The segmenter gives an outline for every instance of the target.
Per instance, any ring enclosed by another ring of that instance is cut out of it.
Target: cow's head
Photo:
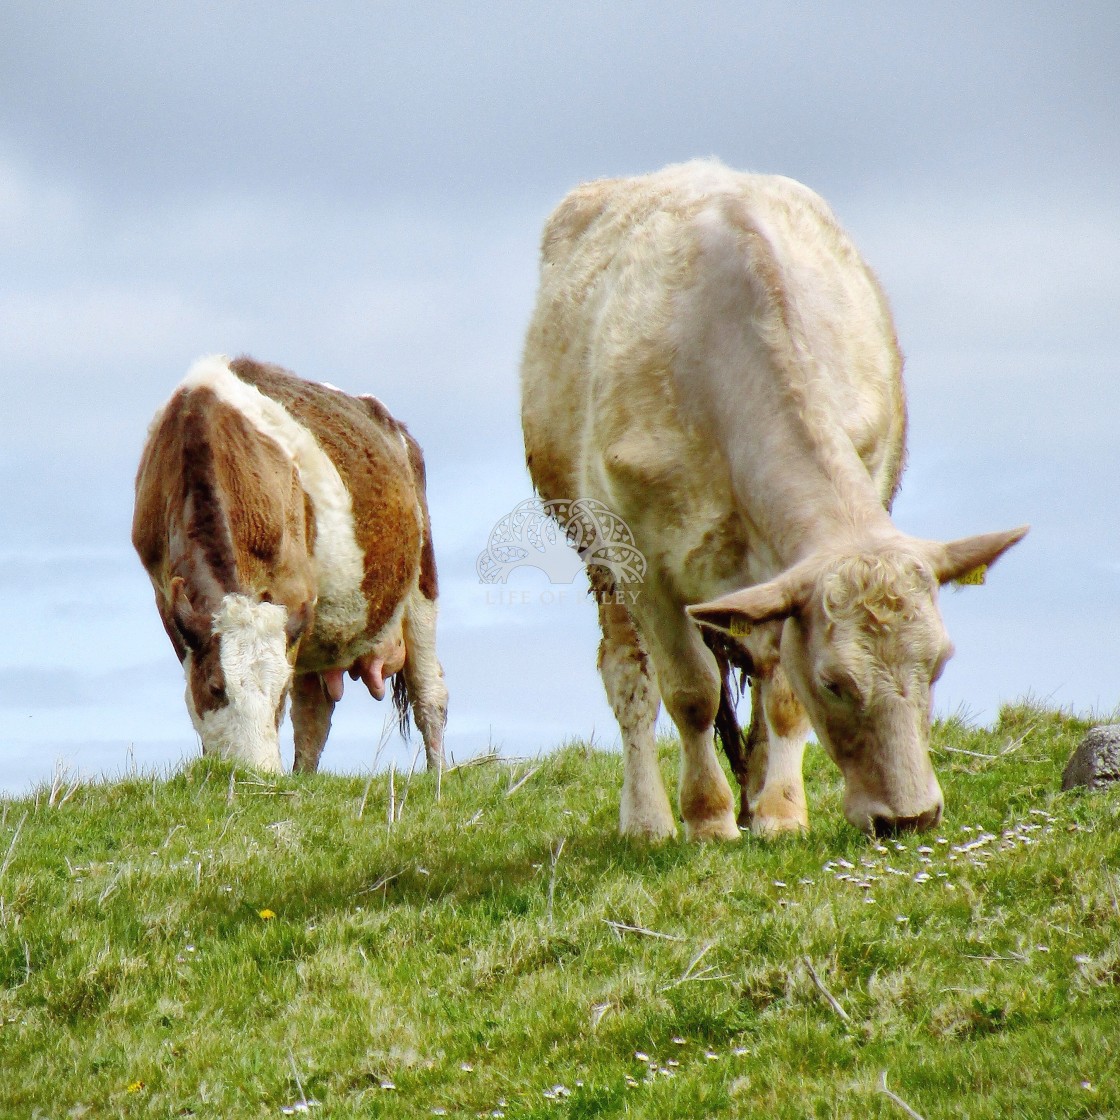
[[[825,749],[841,769],[845,782],[844,813],[852,825],[877,834],[934,827],[940,820],[944,800],[928,754],[933,685],[953,651],[937,606],[938,586],[987,567],[1026,534],[1027,527],[945,543],[922,541],[901,536],[876,549],[812,557],[770,581],[688,609],[697,620],[744,635],[752,626],[781,621],[781,662]]]
[[[171,581],[170,621],[185,650],[183,662],[187,680],[186,703],[205,753],[241,761],[265,771],[281,771],[278,731],[293,670],[294,647],[307,624],[308,607],[293,612],[264,598],[234,593],[223,595],[211,612],[192,603],[184,579],[177,577]]]

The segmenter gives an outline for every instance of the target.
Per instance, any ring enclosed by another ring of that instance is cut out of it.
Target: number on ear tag
[[[730,621],[730,632],[733,637],[741,638],[749,635],[752,629],[751,625],[739,617],[733,617]]]
[[[985,583],[987,567],[986,563],[980,565],[958,577],[954,582],[959,586],[972,585],[981,585]]]

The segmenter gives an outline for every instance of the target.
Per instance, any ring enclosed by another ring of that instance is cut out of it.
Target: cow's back
[[[281,368],[240,357],[229,365],[239,378],[277,402],[312,435],[335,467],[349,496],[353,538],[362,554],[361,592],[368,604],[368,628],[374,632],[384,626],[416,578],[422,528],[419,485],[410,462],[407,431],[375,397],[353,397],[330,387],[296,378]],[[345,525],[327,526],[325,522],[333,511],[344,521],[342,511],[325,510],[325,496],[321,496],[317,507],[311,503],[320,569],[330,563],[333,546],[324,534],[345,532]],[[301,465],[306,488],[310,483],[307,464]]]
[[[711,506],[711,532],[731,499],[727,467],[713,445],[711,418],[697,407],[680,354],[696,325],[688,300],[701,292],[705,317],[718,328],[745,317],[761,349],[802,351],[773,364],[779,380],[804,380],[805,385],[777,384],[775,392],[808,390],[816,410],[850,442],[873,476],[884,502],[890,502],[900,476],[905,422],[901,366],[890,317],[877,282],[820,198],[793,180],[732,172],[718,163],[694,162],[638,178],[598,181],[579,187],[564,200],[547,222],[542,243],[540,290],[523,361],[523,422],[530,473],[545,497],[593,496],[624,506],[628,477],[636,494],[656,490],[664,506],[655,513],[660,521]],[[720,269],[752,287],[746,315],[741,304],[721,309]],[[765,423],[766,400],[742,401],[748,423]]]
[[[133,541],[152,579],[165,617],[172,575],[184,574],[202,589],[216,587],[269,597],[296,612],[304,602],[315,602],[314,625],[300,645],[300,667],[312,670],[350,663],[370,649],[377,634],[399,620],[402,604],[419,579],[426,517],[422,487],[407,431],[374,398],[354,397],[247,358],[199,360],[152,423],[137,476]]]

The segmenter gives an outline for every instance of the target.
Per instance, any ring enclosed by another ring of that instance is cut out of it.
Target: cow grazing
[[[375,397],[355,397],[246,358],[207,357],[197,362],[152,423],[138,470],[132,540],[154,586],[158,611],[186,674],[186,703],[205,752],[237,759],[267,771],[281,770],[278,733],[286,697],[291,691],[296,771],[316,771],[347,670],[381,700],[389,679],[403,726],[409,705],[426,747],[428,768],[440,765],[448,696],[435,646],[437,584],[420,447]]]
[[[737,173],[706,160],[670,167],[649,176],[591,182],[570,193],[544,229],[539,294],[527,336],[522,367],[522,415],[528,468],[544,499],[596,498],[626,521],[649,566],[639,594],[620,592],[603,568],[589,568],[603,633],[598,664],[624,743],[621,833],[657,841],[677,831],[656,762],[654,727],[660,695],[682,737],[680,810],[688,837],[732,839],[739,835],[731,791],[713,749],[717,716],[743,792],[739,821],[763,835],[808,825],[801,761],[810,725],[844,775],[844,814],[854,826],[878,833],[935,826],[943,810],[942,794],[928,757],[931,688],[952,650],[937,607],[937,586],[990,564],[1026,534],[1025,528],[941,543],[910,537],[892,525],[888,512],[902,473],[906,421],[900,355],[887,302],[873,275],[820,197],[787,178]],[[735,669],[752,677],[750,754],[743,758],[729,690]]]

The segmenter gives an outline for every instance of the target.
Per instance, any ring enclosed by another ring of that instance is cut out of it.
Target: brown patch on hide
[[[220,661],[220,638],[214,635],[201,649],[192,654],[187,675],[193,708],[199,717],[226,705],[227,701],[224,673]]]
[[[380,399],[371,394],[363,394],[357,398],[369,412],[376,424],[398,430],[404,427],[392,415],[388,409]]]
[[[255,430],[238,411],[223,403],[210,388],[197,387],[176,392],[152,428],[137,475],[132,541],[157,590],[157,606],[180,660],[187,652],[172,600],[172,580],[180,577],[193,612],[207,624],[226,593],[237,592],[264,595],[296,612],[313,597],[311,565],[307,555],[304,499],[295,470],[278,445]],[[193,628],[202,633],[202,622]]]
[[[639,676],[644,680],[651,680],[652,671],[645,645],[630,613],[625,605],[599,597],[599,618],[604,640],[599,644],[598,667],[601,671],[609,648],[616,660],[628,662],[636,668]],[[603,582],[613,587],[613,580],[606,574]],[[597,594],[595,584],[592,580],[592,593]],[[589,574],[600,569],[594,567],[588,569]]]
[[[792,738],[807,730],[809,721],[806,712],[783,677],[774,677],[767,690],[766,705],[766,717],[774,734],[780,738]]]
[[[211,390],[178,391],[168,402],[145,447],[137,475],[132,540],[142,562],[150,574],[158,571],[168,585],[172,568],[187,581],[195,603],[200,597],[212,611],[217,604],[210,584],[220,590],[237,588],[236,560],[215,458],[215,415],[221,406]]]
[[[182,436],[183,486],[187,536],[192,545],[201,550],[202,558],[218,585],[224,588],[237,587],[237,568],[231,528],[222,498],[213,447],[212,418],[221,407],[210,392],[201,392],[184,398],[185,407],[182,419]]]
[[[309,557],[304,495],[296,468],[279,445],[256,430],[239,412],[227,406],[219,407],[214,437],[220,450],[218,457],[220,480],[236,554],[236,565],[242,584],[295,612],[311,597],[312,575]]]
[[[426,469],[422,451],[419,445],[402,423],[399,428],[407,443],[409,460],[413,475],[422,521],[422,545],[420,561],[419,588],[424,597],[434,602],[438,596],[438,580],[428,505],[426,498]]]
[[[403,426],[393,419],[383,405],[372,398],[357,398],[312,382],[305,381],[276,366],[259,363],[242,356],[229,365],[238,377],[278,402],[313,435],[337,469],[352,499],[355,540],[366,556],[362,590],[368,604],[367,629],[375,633],[386,624],[416,578],[421,548],[421,526]]]
[[[313,503],[309,495],[304,492],[303,497],[305,536],[309,548],[314,540],[315,542],[317,529],[316,516]]]

